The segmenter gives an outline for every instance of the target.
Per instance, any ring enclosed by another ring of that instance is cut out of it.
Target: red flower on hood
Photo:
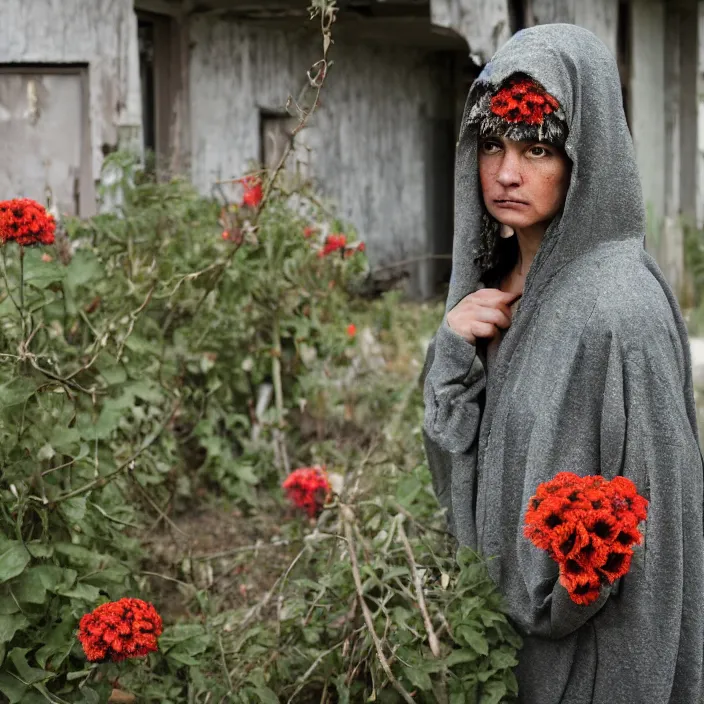
[[[331,487],[324,468],[316,466],[299,468],[291,472],[285,480],[282,485],[292,503],[298,508],[306,511],[309,517],[314,517],[321,511],[324,504],[329,498],[331,491]]]
[[[15,240],[20,246],[28,246],[40,244],[49,245],[54,244],[56,224],[53,216],[49,214],[43,206],[31,199],[22,198],[4,201],[0,201],[0,240],[4,243]]]
[[[124,598],[117,601],[103,604],[81,618],[79,625],[78,638],[82,645],[87,658],[91,661],[107,661],[118,662],[127,658],[142,657],[158,650],[157,638],[161,635],[163,628],[162,620],[152,604],[136,598]]]
[[[559,109],[559,102],[536,83],[529,79],[518,79],[499,90],[491,99],[491,112],[508,122],[515,123],[521,122],[533,125],[543,124],[544,118]]]

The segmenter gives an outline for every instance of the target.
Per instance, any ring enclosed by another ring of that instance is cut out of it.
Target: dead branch
[[[343,505],[340,510],[343,521],[345,534],[349,544],[349,551],[353,575],[358,598],[366,624],[374,643],[378,658],[382,667],[393,687],[408,704],[415,704],[413,699],[407,691],[396,678],[383,651],[383,646],[374,628],[373,618],[364,598],[356,551],[356,545],[354,541],[353,526],[355,522],[354,514],[349,506]]]
[[[420,576],[418,572],[412,548],[409,541],[403,525],[403,521],[398,521],[398,534],[405,549],[416,592],[416,598],[423,617],[425,627],[428,637],[429,644],[431,651],[436,658],[440,658],[440,645],[432,624],[427,608],[425,600]]]

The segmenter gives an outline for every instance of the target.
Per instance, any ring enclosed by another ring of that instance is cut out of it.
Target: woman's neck
[[[544,223],[537,223],[531,227],[516,229],[516,235],[518,243],[519,254],[515,269],[516,274],[525,279],[544,237],[547,227]]]

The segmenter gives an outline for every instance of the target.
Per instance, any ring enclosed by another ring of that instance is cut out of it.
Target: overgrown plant
[[[160,185],[144,178],[133,158],[118,152],[106,164],[117,174],[117,211],[85,221],[67,220],[53,248],[2,248],[0,391],[0,535],[0,692],[9,702],[102,702],[123,686],[154,702],[271,701],[353,701],[373,695],[380,701],[407,698],[416,689],[415,701],[498,701],[516,690],[511,670],[517,642],[477,561],[465,554],[457,567],[442,534],[418,440],[417,368],[403,386],[369,347],[370,336],[399,334],[400,304],[391,296],[372,308],[381,329],[362,325],[366,307],[347,294],[367,271],[366,257],[353,232],[337,222],[309,184],[285,174],[285,157],[272,173],[254,171],[245,177],[237,201],[202,199],[182,180]],[[296,522],[288,528],[285,542],[304,549],[255,608],[244,613],[223,609],[208,588],[189,589],[184,622],[166,622],[159,646],[145,661],[104,665],[88,664],[75,636],[80,617],[105,601],[149,595],[152,576],[144,573],[142,540],[164,526],[178,534],[177,515],[191,509],[197,491],[232,501],[244,511],[256,511],[261,496],[276,490],[290,469],[319,462],[347,470],[337,484],[338,500],[326,509],[311,536]],[[312,113],[327,75],[334,2],[315,0],[313,14],[321,19],[324,58],[309,71],[305,90],[291,105],[303,125]],[[362,438],[351,444],[337,434],[352,425]],[[312,419],[318,431],[303,428]]]

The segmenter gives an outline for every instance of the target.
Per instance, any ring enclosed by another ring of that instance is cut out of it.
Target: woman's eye
[[[530,148],[530,155],[538,157],[547,156],[551,153],[547,149],[541,146],[535,146]]]
[[[484,142],[482,145],[483,151],[488,154],[496,153],[501,147],[501,145],[495,142]]]

